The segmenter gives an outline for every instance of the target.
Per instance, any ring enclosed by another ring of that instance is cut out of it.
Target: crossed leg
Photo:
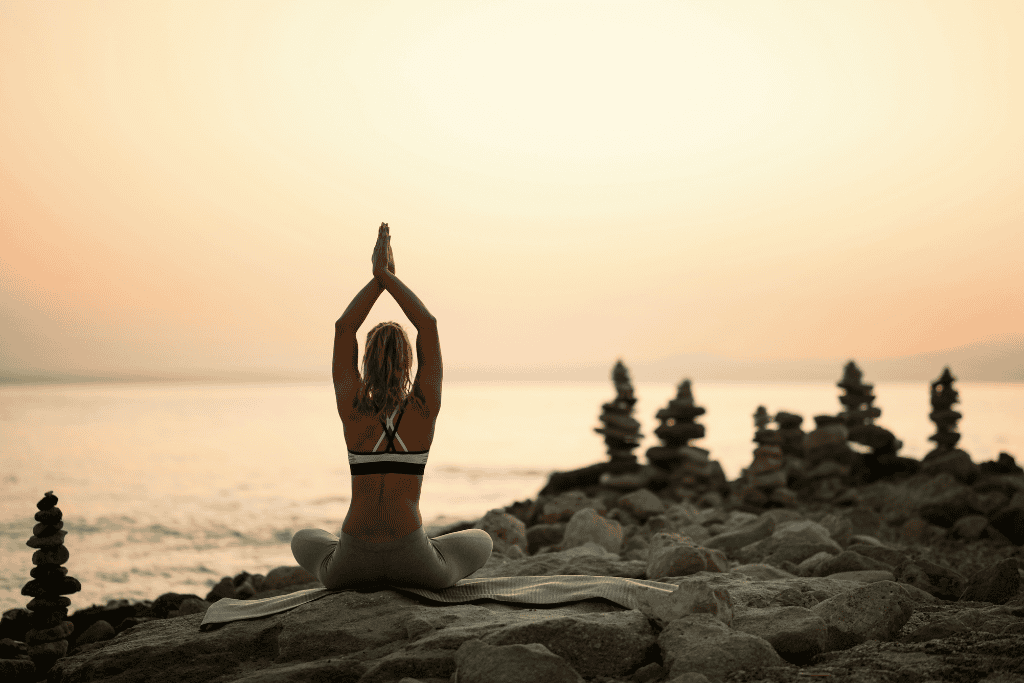
[[[479,529],[464,530],[429,539],[422,527],[397,540],[372,544],[342,533],[341,538],[320,529],[303,529],[293,536],[291,547],[296,561],[315,576],[328,588],[333,590],[367,584],[392,583],[418,586],[438,590],[451,586],[483,566],[492,552],[493,544],[488,533]]]

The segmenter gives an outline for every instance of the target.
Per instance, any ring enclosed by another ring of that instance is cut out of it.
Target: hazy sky
[[[1024,223],[1024,2],[830,2],[221,2],[0,2],[0,372],[256,369],[329,369],[334,322],[371,275],[370,259],[380,221],[390,223],[397,272],[438,319],[445,367],[639,361],[685,352],[769,358],[893,356],[949,348],[995,335],[1024,332],[1020,268]],[[396,318],[415,332],[386,292],[360,329],[359,341],[376,322]]]

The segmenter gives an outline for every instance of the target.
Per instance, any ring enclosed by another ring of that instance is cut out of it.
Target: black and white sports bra
[[[380,420],[384,430],[372,452],[360,452],[348,451],[351,475],[395,473],[423,475],[430,450],[410,452],[396,432],[404,411],[397,407],[387,421]],[[384,451],[376,451],[387,436],[388,442]],[[394,443],[396,439],[405,452],[397,452]],[[397,413],[398,417],[397,423],[393,421]]]

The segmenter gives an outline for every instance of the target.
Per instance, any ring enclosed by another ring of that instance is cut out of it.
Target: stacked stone
[[[753,453],[754,459],[751,465],[742,472],[743,486],[741,490],[741,499],[744,504],[755,507],[785,506],[797,505],[796,494],[787,487],[788,478],[781,437],[778,430],[769,428],[772,419],[763,406],[759,406],[753,416],[755,425],[755,435],[753,441],[758,444]]]
[[[972,462],[968,453],[955,447],[961,436],[956,430],[956,422],[962,418],[962,414],[952,409],[952,405],[959,402],[958,393],[953,387],[954,378],[947,365],[939,379],[931,383],[931,399],[932,411],[928,417],[936,424],[937,432],[928,439],[936,443],[936,447],[922,459],[921,468],[923,472],[936,473],[940,471],[948,472],[964,483],[973,483],[978,473],[978,467]]]
[[[837,415],[843,419],[848,431],[848,440],[867,448],[854,454],[852,478],[860,483],[868,483],[916,468],[917,461],[898,457],[897,453],[903,444],[892,432],[874,423],[875,419],[881,416],[881,410],[872,405],[875,398],[872,392],[873,386],[862,381],[862,372],[852,360],[845,367],[843,378],[836,384],[846,392],[838,398],[845,409]]]
[[[631,452],[639,446],[642,436],[639,431],[640,423],[632,417],[633,407],[636,401],[628,371],[620,359],[613,368],[612,377],[617,394],[613,402],[602,404],[602,413],[599,419],[604,423],[603,427],[595,428],[595,432],[603,434],[611,461],[608,471],[616,474],[635,471],[639,468],[638,458]]]
[[[51,669],[56,660],[66,655],[68,647],[67,637],[75,630],[72,622],[65,620],[71,600],[64,596],[81,590],[80,581],[67,575],[67,569],[62,566],[69,558],[69,553],[63,542],[67,532],[63,530],[62,513],[56,506],[58,498],[49,490],[37,504],[36,524],[26,545],[37,549],[32,558],[33,568],[30,573],[32,579],[22,588],[22,594],[33,598],[26,606],[31,613],[29,619],[30,627],[26,635],[27,652],[35,664],[37,675],[41,677]]]
[[[848,429],[873,424],[873,420],[881,415],[881,410],[872,406],[875,397],[872,391],[874,385],[862,383],[863,374],[852,359],[844,368],[844,377],[836,384],[846,392],[838,398],[845,410],[838,414],[844,421]]]
[[[777,432],[780,442],[779,442],[790,478],[797,476],[803,471],[804,458],[803,441],[805,433],[801,427],[803,420],[802,416],[784,411],[779,411],[774,418],[778,426]]]
[[[939,379],[931,384],[931,399],[932,411],[928,417],[936,424],[937,432],[928,439],[938,444],[936,448],[930,454],[954,449],[961,436],[956,430],[956,423],[962,418],[962,414],[952,409],[952,405],[959,402],[958,393],[953,387],[954,378],[947,365]]]
[[[816,428],[805,435],[803,443],[804,457],[804,468],[796,485],[797,489],[817,501],[830,501],[844,491],[851,480],[854,458],[854,453],[847,444],[849,434],[843,417],[828,415],[814,416]]]
[[[708,450],[689,444],[691,440],[705,437],[705,426],[695,422],[694,418],[705,413],[705,408],[695,405],[690,380],[686,379],[677,388],[677,396],[655,414],[661,425],[654,430],[662,445],[649,448],[645,454],[652,465],[667,473],[678,497],[698,497],[713,491],[723,494],[727,491],[725,474],[718,462],[710,460]]]
[[[780,439],[780,445],[785,457],[802,460],[804,455],[803,446],[803,440],[805,433],[801,427],[804,418],[797,414],[779,411],[774,418],[778,426],[777,432]]]

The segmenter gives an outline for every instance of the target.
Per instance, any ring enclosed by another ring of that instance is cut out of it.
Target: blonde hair
[[[354,406],[360,413],[371,414],[380,419],[390,415],[398,405],[407,399],[413,399],[422,404],[413,394],[410,376],[412,364],[412,351],[409,339],[403,327],[397,322],[389,321],[378,324],[367,333],[362,366],[363,382],[356,394]]]

